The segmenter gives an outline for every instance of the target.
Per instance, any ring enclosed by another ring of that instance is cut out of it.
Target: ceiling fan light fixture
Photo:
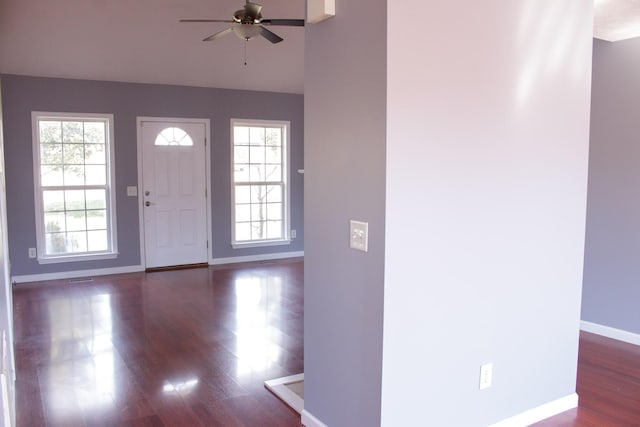
[[[242,25],[234,26],[233,29],[234,34],[239,38],[243,40],[249,40],[260,35],[261,30],[259,25],[246,24]]]

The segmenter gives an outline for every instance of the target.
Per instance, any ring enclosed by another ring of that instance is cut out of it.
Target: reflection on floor
[[[287,407],[264,387],[264,380],[303,372],[303,262],[296,260],[279,262],[97,277],[92,282],[74,283],[59,281],[43,284],[17,285],[14,289],[15,344],[17,371],[17,408],[18,426],[94,426],[101,425],[206,426],[300,426],[299,414]]]

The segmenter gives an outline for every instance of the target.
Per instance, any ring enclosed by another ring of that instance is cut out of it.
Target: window
[[[101,114],[67,114],[34,112],[32,114],[34,155],[36,223],[38,260],[42,263],[108,258],[114,258],[117,253],[115,221],[115,203],[113,191],[113,116]]]
[[[232,161],[233,165],[232,190],[232,216],[233,220],[232,235],[232,243],[234,247],[289,243],[289,191],[287,186],[288,168],[288,159],[287,148],[289,136],[289,123],[285,122],[232,120]]]
[[[163,130],[156,138],[154,145],[159,146],[193,146],[193,142],[190,136],[183,130],[179,128],[175,127],[170,127]]]

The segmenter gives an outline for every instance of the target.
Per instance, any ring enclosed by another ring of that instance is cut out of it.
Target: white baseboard
[[[306,410],[303,410],[301,416],[301,423],[303,427],[327,427],[327,425],[322,422]]]
[[[301,414],[304,407],[304,399],[287,386],[289,384],[303,382],[304,380],[304,373],[294,375],[265,381],[264,386],[297,412]]]
[[[590,322],[586,321],[581,321],[581,330],[610,338],[629,343],[636,345],[640,345],[640,334],[638,334],[619,329],[614,328]]]
[[[282,259],[302,257],[304,256],[304,251],[299,251],[295,252],[283,252],[279,253],[265,254],[246,256],[242,256],[222,258],[212,258],[209,263],[211,265],[217,265],[239,263],[261,261],[265,261]]]
[[[60,280],[77,278],[82,277],[88,277],[118,274],[140,272],[145,270],[144,266],[139,265],[130,266],[88,270],[82,270],[63,272],[26,275],[22,275],[12,276],[12,282],[17,283],[24,283],[54,280]]]
[[[521,427],[528,426],[566,411],[578,407],[578,395],[575,393],[531,409],[499,422],[488,427]]]

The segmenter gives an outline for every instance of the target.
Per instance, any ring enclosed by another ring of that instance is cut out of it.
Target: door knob
[[[145,202],[145,206],[147,206],[147,207],[151,205],[151,202],[147,201]]]

